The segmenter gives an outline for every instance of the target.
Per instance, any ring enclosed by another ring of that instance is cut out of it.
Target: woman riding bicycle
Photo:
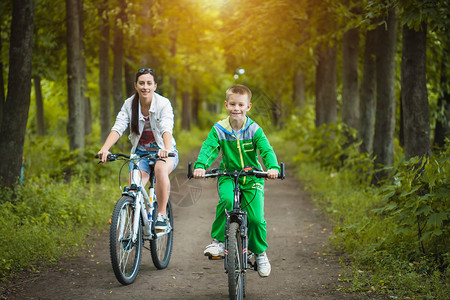
[[[225,107],[229,115],[227,119],[217,122],[210,132],[200,151],[198,158],[194,165],[195,170],[193,174],[195,178],[200,178],[204,175],[206,170],[218,156],[220,149],[222,153],[222,160],[219,167],[231,172],[243,169],[247,166],[255,167],[259,166],[258,157],[258,149],[268,172],[268,178],[273,179],[277,178],[280,170],[274,151],[259,125],[246,116],[252,105],[250,101],[252,96],[250,89],[242,85],[235,85],[226,91]],[[261,277],[268,277],[271,271],[271,267],[265,251],[268,247],[266,240],[266,222],[264,218],[264,179],[253,177],[251,178],[243,177],[240,181],[240,188],[242,192],[242,208],[247,211],[248,221],[248,249],[256,254],[256,260],[258,267],[258,272]],[[222,176],[219,180],[219,191],[220,201],[216,208],[216,218],[212,226],[211,235],[213,239],[212,243],[206,247],[204,254],[212,256],[223,256],[225,239],[224,232],[226,220],[225,210],[233,210],[233,194],[234,180]]]
[[[157,152],[159,156],[163,160],[158,160],[155,165],[156,185],[156,196],[158,204],[158,214],[155,229],[165,231],[168,226],[168,221],[166,211],[166,206],[169,198],[170,190],[169,174],[174,170],[178,163],[178,158],[177,151],[175,147],[176,143],[172,135],[174,122],[173,110],[170,101],[166,98],[154,92],[157,87],[155,75],[153,70],[148,68],[143,68],[138,70],[134,84],[136,91],[134,95],[126,100],[116,118],[115,124],[98,154],[102,162],[105,163],[110,149],[119,139],[130,124],[130,133],[129,138],[132,145],[131,153],[142,154],[146,152]],[[142,186],[146,185],[149,179],[149,175],[150,169],[148,160],[141,160],[138,167],[141,171]],[[175,157],[168,157],[169,152],[176,152]]]

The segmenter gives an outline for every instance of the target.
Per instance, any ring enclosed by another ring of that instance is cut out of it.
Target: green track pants
[[[247,177],[247,178],[240,180],[240,188],[242,192],[242,197],[241,206],[243,210],[247,211],[248,233],[248,249],[256,254],[262,253],[267,249],[268,245],[266,241],[267,233],[266,226],[266,222],[264,218],[264,181],[265,180]],[[232,210],[233,206],[233,195],[234,181],[229,178],[223,177],[219,179],[219,192],[220,198],[219,203],[216,208],[216,218],[212,225],[211,237],[223,242],[225,241],[225,235],[226,217],[225,210]]]

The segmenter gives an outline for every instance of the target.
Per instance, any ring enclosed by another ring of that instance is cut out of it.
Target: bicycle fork
[[[225,267],[225,271],[228,272],[228,253],[229,243],[228,243],[230,231],[229,230],[231,222],[237,222],[239,225],[239,232],[240,238],[242,242],[242,247],[240,255],[242,260],[242,271],[246,272],[249,257],[248,254],[248,247],[247,226],[244,224],[247,224],[247,211],[226,211],[226,225],[225,229],[226,233],[225,240],[224,263]]]

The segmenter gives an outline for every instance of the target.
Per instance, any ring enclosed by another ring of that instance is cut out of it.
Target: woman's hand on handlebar
[[[158,152],[158,157],[162,159],[169,157],[169,153],[171,153],[171,150],[163,149],[159,149]]]
[[[108,155],[110,154],[109,150],[103,149],[103,148],[98,152],[98,156],[102,163],[104,164],[107,160]]]
[[[267,178],[272,179],[277,179],[279,174],[279,171],[275,169],[269,169],[267,172]]]
[[[193,177],[199,179],[197,178],[202,178],[202,176],[204,176],[206,172],[207,171],[201,168],[196,168],[193,173]]]

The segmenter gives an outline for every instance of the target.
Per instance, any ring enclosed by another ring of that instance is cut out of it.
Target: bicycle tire
[[[115,276],[121,284],[126,285],[133,283],[137,276],[142,256],[142,247],[143,243],[142,232],[142,225],[138,225],[138,232],[136,241],[132,243],[131,239],[133,224],[133,218],[135,213],[141,213],[135,211],[134,200],[131,196],[122,196],[115,205],[111,219],[110,232],[110,254],[111,262]]]
[[[169,197],[166,210],[169,221],[172,228],[168,233],[161,236],[157,237],[156,233],[153,227],[153,238],[150,242],[150,250],[153,263],[157,269],[165,269],[168,265],[170,261],[173,245],[173,236],[174,224],[172,208],[171,202]],[[155,206],[154,213],[152,217],[153,221],[153,225],[156,223],[157,211],[158,205],[156,200],[154,204]]]
[[[240,231],[239,224],[233,221],[230,225],[228,235],[228,255],[227,262],[229,295],[229,299],[235,300],[238,299],[242,299],[244,295],[243,274],[244,274],[242,258],[241,254],[242,252],[242,240],[240,235]]]

